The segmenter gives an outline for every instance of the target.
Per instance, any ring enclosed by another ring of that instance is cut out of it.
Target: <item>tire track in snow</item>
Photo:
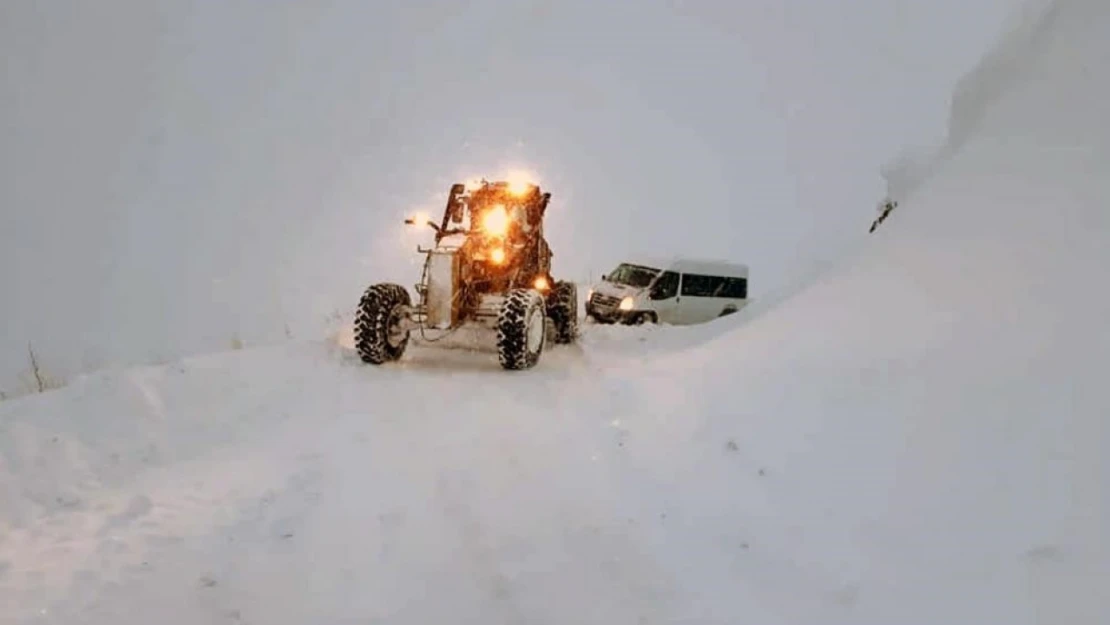
[[[106,493],[85,508],[52,519],[50,528],[14,532],[5,543],[4,557],[21,564],[0,579],[0,603],[15,606],[4,613],[19,617],[19,623],[85,622],[85,618],[105,617],[104,622],[141,622],[136,615],[147,613],[152,622],[168,623],[164,608],[151,605],[151,598],[136,597],[135,588],[142,588],[141,595],[159,596],[170,602],[185,602],[180,593],[194,584],[180,577],[192,561],[189,553],[230,520],[242,519],[244,502],[257,502],[303,485],[313,478],[312,462],[307,460],[284,464],[294,452],[281,453],[282,445],[288,448],[290,431],[263,440],[252,448],[229,450],[202,459],[145,473],[129,488],[136,494]]]

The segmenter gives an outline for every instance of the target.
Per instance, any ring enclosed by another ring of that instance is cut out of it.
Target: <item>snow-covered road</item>
[[[39,482],[49,492],[25,493],[24,506],[38,500],[54,510],[45,520],[9,531],[0,546],[4,567],[0,596],[13,622],[180,623],[216,622],[307,623],[390,622],[580,622],[676,622],[697,614],[696,598],[652,545],[668,522],[666,506],[629,505],[630,469],[622,459],[630,430],[667,414],[658,399],[671,389],[613,374],[638,355],[669,351],[657,336],[682,329],[600,328],[580,345],[554,348],[536,370],[504,376],[489,355],[417,348],[400,367],[363,367],[349,350],[332,344],[302,344],[200,359],[167,368],[99,377],[96,384],[119,400],[142,398],[148,414],[133,422],[131,436],[90,434],[97,442],[35,439],[71,450],[59,460],[88,469],[69,484]],[[231,381],[234,369],[255,371],[235,382],[248,398],[222,410],[197,395],[185,406],[190,377]],[[197,456],[161,465],[158,459],[184,437],[192,438]],[[32,437],[30,425],[13,428],[25,445]],[[492,393],[488,376],[498,376]]]

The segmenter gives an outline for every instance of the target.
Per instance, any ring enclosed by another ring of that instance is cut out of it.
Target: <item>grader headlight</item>
[[[510,172],[507,177],[508,189],[509,193],[517,197],[522,197],[530,193],[534,188],[533,176],[528,172],[519,170]]]
[[[511,194],[515,196],[520,197],[527,195],[532,190],[533,186],[532,184],[524,180],[514,180],[509,183],[508,189]]]
[[[488,234],[494,236],[504,236],[508,231],[510,220],[508,213],[503,205],[496,205],[487,211],[482,218],[482,229]]]

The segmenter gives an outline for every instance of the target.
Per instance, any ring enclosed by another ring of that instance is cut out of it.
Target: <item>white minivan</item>
[[[738,311],[747,304],[748,267],[744,264],[722,261],[677,258],[667,260],[622,262],[589,291],[585,307],[586,315],[601,323],[614,323],[637,324],[646,322],[686,325],[706,322]]]

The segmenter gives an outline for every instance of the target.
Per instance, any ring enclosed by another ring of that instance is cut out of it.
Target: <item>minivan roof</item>
[[[746,264],[730,261],[716,259],[675,256],[671,257],[659,257],[636,255],[624,262],[641,266],[684,273],[688,273],[747,278],[749,269]]]

